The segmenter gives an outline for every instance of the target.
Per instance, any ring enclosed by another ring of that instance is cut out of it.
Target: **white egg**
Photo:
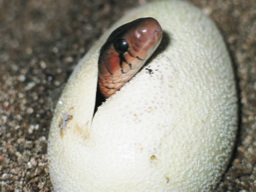
[[[234,145],[237,127],[237,98],[234,77],[231,62],[226,48],[222,38],[214,23],[197,8],[183,1],[168,1],[164,2],[155,2],[131,11],[102,36],[79,63],[70,78],[57,105],[50,130],[48,150],[50,174],[52,183],[55,191],[117,192],[146,192],[195,191],[209,191],[215,188],[227,167]],[[129,82],[119,91],[102,104],[93,117],[96,94],[99,50],[109,35],[114,29],[123,24],[140,17],[153,17],[157,19],[165,32],[164,43],[159,49],[163,50]]]

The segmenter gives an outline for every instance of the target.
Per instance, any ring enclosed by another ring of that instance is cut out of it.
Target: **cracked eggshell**
[[[183,1],[167,1],[165,2],[155,2],[131,11],[128,15],[119,20],[111,29],[106,32],[79,63],[69,80],[57,105],[50,130],[48,150],[50,175],[55,191],[126,192],[141,191],[145,192],[194,191],[208,191],[214,188],[225,170],[230,158],[235,139],[237,124],[237,102],[234,77],[230,60],[222,38],[214,23],[197,8]],[[100,48],[113,30],[122,24],[140,17],[150,17],[157,18],[165,33],[161,52],[156,55],[144,69],[118,92],[108,99],[93,116],[97,83],[97,64]]]

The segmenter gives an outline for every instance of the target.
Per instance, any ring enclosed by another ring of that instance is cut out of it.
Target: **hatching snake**
[[[162,29],[158,21],[150,17],[145,18],[140,18],[133,21],[125,24],[121,26],[112,32],[101,49],[98,64],[99,69],[98,80],[98,87],[102,95],[106,98],[108,98],[121,88],[127,82],[139,71],[158,46],[162,38]]]

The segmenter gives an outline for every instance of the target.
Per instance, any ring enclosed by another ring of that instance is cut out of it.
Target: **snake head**
[[[132,56],[134,56],[140,60],[145,60],[149,58],[159,44],[162,38],[162,29],[158,22],[158,21],[153,18],[144,18],[136,20],[136,26],[125,35],[125,39],[128,41],[131,48],[128,50]]]
[[[147,18],[141,18],[128,23],[121,26],[112,32],[106,42],[102,47],[100,51],[99,63],[99,89],[103,96],[107,98],[114,94],[117,91],[137,73],[142,67],[147,60],[152,54],[158,46],[162,38],[162,29],[160,25],[156,19],[149,17]]]

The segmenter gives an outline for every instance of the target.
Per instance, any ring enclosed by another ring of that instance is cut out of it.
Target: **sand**
[[[55,1],[18,1],[0,0],[0,191],[52,191],[47,162],[47,141],[53,106],[51,98],[56,96],[56,90],[66,82],[74,67],[90,47],[111,24],[123,15],[131,8],[145,3],[145,0],[129,1],[94,0],[94,2],[87,0],[73,1],[69,0]],[[233,61],[237,83],[240,109],[239,114],[240,120],[236,146],[228,169],[215,191],[256,191],[256,4],[255,0],[217,0],[213,1],[203,0],[189,0],[194,4],[199,7],[216,22],[223,35]]]

